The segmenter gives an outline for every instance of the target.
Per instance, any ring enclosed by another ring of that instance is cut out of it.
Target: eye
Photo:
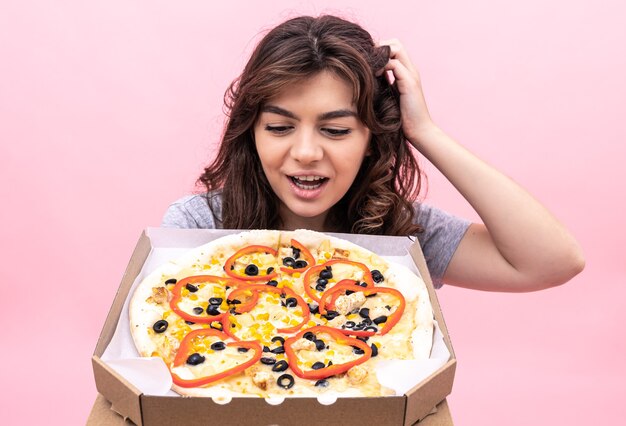
[[[326,128],[321,128],[322,132],[326,133],[331,136],[334,137],[338,137],[347,135],[351,133],[351,129],[346,129]]]
[[[289,131],[293,129],[293,127],[291,126],[275,126],[265,125],[265,130],[271,133],[279,135],[288,133]]]

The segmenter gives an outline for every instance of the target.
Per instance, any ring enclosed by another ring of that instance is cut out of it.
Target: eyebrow
[[[358,118],[357,112],[347,109],[340,109],[338,110],[326,112],[318,116],[318,120],[327,120],[336,118],[351,117]],[[261,110],[261,112],[265,112],[272,113],[284,116],[292,119],[301,120],[298,116],[291,112],[280,107],[273,105],[264,105]]]

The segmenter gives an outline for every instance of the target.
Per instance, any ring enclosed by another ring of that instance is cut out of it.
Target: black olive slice
[[[188,291],[194,293],[198,291],[198,287],[194,285],[188,283],[185,287]]]
[[[318,278],[316,282],[317,282],[318,285],[325,286],[328,284],[328,280],[323,278]]]
[[[238,352],[243,353],[245,353],[249,351],[249,348],[241,347],[239,349],[238,347]]]
[[[276,363],[276,359],[271,357],[263,357],[259,359],[261,363],[267,365],[272,365]]]
[[[295,260],[291,257],[285,257],[282,262],[284,266],[293,268],[295,264]]]
[[[302,337],[307,340],[314,341],[316,337],[314,333],[309,331],[309,332],[304,333],[304,335]]]
[[[164,282],[166,285],[169,284],[175,284],[177,283],[177,279],[173,278],[171,278],[169,279]]]
[[[256,265],[252,264],[246,266],[244,273],[249,276],[254,276],[258,275],[259,271],[258,267]]]
[[[318,362],[320,361],[316,362],[310,367],[314,370],[318,370],[326,367],[326,365],[322,362]]]
[[[331,320],[340,315],[339,314],[337,311],[329,310],[327,310],[326,314],[324,315],[323,315],[326,319],[330,321]]]
[[[316,285],[315,289],[320,292],[324,292],[325,290],[325,286],[324,286],[320,284],[319,284],[317,285]]]
[[[213,297],[209,298],[209,304],[212,305],[216,305],[218,306],[222,304],[223,300],[223,298],[217,297]]]
[[[365,352],[364,350],[358,347],[354,346],[353,347],[353,352],[358,355],[364,354]]]
[[[316,339],[314,340],[313,340],[316,346],[316,348],[319,352],[320,351],[324,349],[325,349],[326,345],[324,341],[320,339]]]
[[[378,348],[373,342],[371,345],[372,353],[371,355],[372,357],[376,357],[378,354]]]
[[[387,321],[388,317],[386,315],[382,315],[378,317],[374,319],[373,318],[373,322],[378,325],[379,324],[384,323]]]
[[[268,346],[264,345],[263,348],[263,350],[261,351],[266,352],[270,352],[271,350]]]
[[[380,282],[384,281],[384,277],[380,271],[378,270],[372,270],[371,273],[372,278],[375,283],[380,283]]]
[[[271,274],[274,270],[276,268],[272,267],[268,267],[270,268],[267,268],[266,273],[267,275]]]
[[[278,377],[277,381],[277,385],[285,389],[289,389],[294,386],[295,381],[292,375],[286,373]]]
[[[193,325],[196,323],[194,322],[185,320],[185,323],[188,325]]]
[[[278,283],[276,280],[271,280],[266,283],[266,284],[270,286],[277,287]]]
[[[285,300],[285,306],[288,307],[296,307],[298,303],[297,304],[297,299],[292,297],[290,297]]]
[[[280,345],[284,345],[285,339],[281,336],[274,336],[270,341],[274,343],[278,341],[282,344]]]
[[[327,280],[333,277],[332,271],[329,269],[325,269],[321,271],[320,270],[319,277]]]
[[[354,291],[350,290],[346,290],[345,293],[345,295],[349,296],[349,295],[354,293]]]
[[[306,261],[302,260],[297,260],[296,262],[295,260],[294,267],[295,269],[299,269],[304,268],[308,266],[308,264]]]
[[[293,254],[293,258],[295,259],[299,259],[301,251],[301,250],[292,246],[291,247]]]
[[[370,331],[377,332],[378,330],[378,328],[374,326],[369,325],[369,326],[366,327],[362,330],[366,331]]]
[[[155,322],[153,326],[153,330],[157,333],[162,333],[166,331],[168,327],[169,323],[165,320],[159,320]]]
[[[206,310],[207,314],[214,316],[221,314],[221,313],[219,310],[218,306],[214,305],[209,305]]]
[[[218,351],[223,350],[226,348],[226,344],[222,341],[217,341],[219,342],[215,342],[209,347],[213,350]]]
[[[276,372],[280,372],[285,371],[288,367],[289,366],[287,362],[285,360],[281,360],[277,362],[272,366],[272,371]]]
[[[309,309],[311,314],[314,314],[319,313],[319,305],[318,305],[314,303],[310,303],[309,305],[308,303]]]
[[[344,325],[345,328],[352,328],[357,324],[353,321],[347,321]]]
[[[187,358],[186,363],[190,365],[198,365],[204,362],[205,361],[205,357],[197,353],[193,353]]]
[[[199,315],[203,313],[204,311],[205,310],[201,307],[194,307],[193,310],[194,314]]]
[[[329,386],[329,382],[325,379],[321,379],[317,381],[316,381],[314,386],[317,387],[327,387]]]
[[[284,346],[280,346],[278,347],[273,349],[269,352],[276,354],[280,354],[285,353],[285,349]]]

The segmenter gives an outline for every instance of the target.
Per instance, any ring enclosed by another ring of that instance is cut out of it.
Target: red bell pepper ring
[[[343,373],[355,366],[364,363],[371,357],[372,351],[371,347],[366,343],[358,339],[347,336],[336,329],[325,326],[315,326],[301,331],[296,335],[285,340],[284,346],[289,365],[293,372],[299,377],[304,379],[317,380]],[[334,364],[315,370],[303,370],[298,363],[298,357],[292,346],[297,341],[307,332],[313,332],[315,335],[323,333],[330,335],[336,343],[361,349],[364,353],[359,357],[351,361],[340,364]]]
[[[232,305],[234,310],[238,313],[242,313],[247,312],[254,308],[258,301],[259,295],[258,291],[254,291],[250,288],[255,285],[244,285],[246,286],[239,287],[235,289],[229,294],[228,299],[229,301],[238,300],[243,303],[234,304]],[[245,297],[250,295],[250,299],[245,301],[241,301],[240,297]]]
[[[293,326],[284,328],[277,328],[277,333],[294,333],[303,327],[310,320],[310,312],[308,304],[297,294],[291,289],[287,287],[281,288],[265,285],[249,285],[247,286],[238,288],[229,294],[231,298],[245,291],[250,291],[257,294],[256,298],[258,301],[258,293],[263,292],[270,292],[285,296],[285,298],[294,298],[302,311],[302,321]],[[237,305],[236,312],[241,313],[248,312],[252,310],[255,306],[248,303]],[[235,336],[231,329],[232,327],[229,316],[225,316],[224,327],[227,334]]]
[[[309,250],[303,245],[295,239],[291,239],[291,246],[299,250],[302,257],[307,262],[307,266],[302,268],[292,268],[284,266],[280,268],[281,271],[288,274],[292,274],[297,272],[301,273],[305,271],[309,268],[315,265],[316,262],[315,259]]]
[[[173,372],[171,372],[172,377],[175,384],[182,387],[199,387],[244,371],[246,369],[257,362],[262,356],[262,347],[257,341],[233,341],[226,343],[226,346],[232,347],[243,348],[254,351],[253,356],[246,361],[231,368],[222,371],[213,375],[201,377],[193,379],[183,379]],[[200,338],[208,336],[215,336],[219,338],[223,341],[227,340],[231,337],[220,331],[209,328],[204,329],[196,329],[187,334],[182,340],[173,363],[173,367],[178,367],[184,364],[189,356],[196,351],[192,350],[192,345],[195,338]]]
[[[363,282],[366,283],[367,287],[374,287],[374,283],[371,274],[371,272],[367,266],[359,262],[352,261],[345,259],[334,259],[326,262],[326,263],[314,266],[307,270],[303,279],[304,290],[308,296],[319,304],[320,298],[314,289],[315,286],[311,288],[310,283],[313,277],[327,267],[337,264],[345,264],[357,267],[363,271]]]
[[[207,313],[201,316],[189,313],[181,309],[178,305],[182,299],[182,291],[186,286],[188,284],[211,283],[227,286],[228,285],[233,286],[239,284],[228,278],[206,275],[199,275],[195,276],[186,277],[178,281],[172,290],[173,297],[170,301],[170,307],[176,314],[185,320],[200,323],[210,323],[214,321],[218,321],[226,314],[211,315]]]
[[[336,299],[343,293],[347,291],[362,292],[367,296],[378,293],[387,293],[396,297],[399,301],[397,308],[392,314],[388,316],[386,322],[379,326],[379,334],[383,335],[389,332],[399,321],[406,307],[406,302],[404,297],[401,292],[393,288],[383,287],[363,287],[346,283],[342,281],[324,293],[319,305],[320,314],[324,314],[328,308],[333,309]],[[342,333],[360,336],[367,336],[377,334],[371,331],[344,329],[339,329]]]
[[[224,269],[225,273],[231,277],[246,281],[254,281],[271,280],[277,276],[277,272],[275,270],[268,274],[250,276],[248,275],[241,275],[234,272],[234,265],[237,259],[248,254],[260,252],[270,254],[276,257],[277,255],[277,251],[271,247],[260,245],[251,245],[241,249],[236,252],[225,262]]]

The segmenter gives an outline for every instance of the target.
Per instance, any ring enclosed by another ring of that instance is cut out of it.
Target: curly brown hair
[[[370,34],[358,25],[334,16],[325,15],[316,18],[304,16],[288,20],[271,30],[257,45],[242,73],[230,86],[223,97],[228,119],[216,157],[197,181],[206,187],[209,206],[215,212],[211,194],[222,190],[221,227],[235,229],[265,229],[280,228],[282,224],[279,214],[279,201],[265,176],[255,146],[253,128],[264,103],[292,83],[309,78],[323,71],[329,71],[342,78],[353,88],[353,97],[359,118],[371,131],[370,155],[366,156],[352,185],[340,201],[330,210],[326,220],[326,230],[356,233],[394,235],[415,235],[421,228],[413,222],[415,213],[412,204],[420,190],[421,172],[402,131],[398,92],[383,71],[390,54],[388,46],[377,47]]]

